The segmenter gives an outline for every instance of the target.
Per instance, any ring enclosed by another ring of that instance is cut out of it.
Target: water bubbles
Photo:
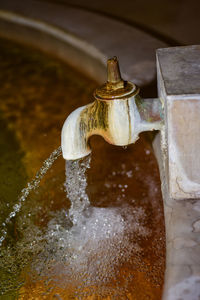
[[[134,210],[130,206],[124,205],[118,208],[100,208],[87,205],[73,224],[69,222],[69,214],[64,210],[52,213],[52,217],[48,223],[45,232],[42,232],[31,223],[31,227],[27,226],[23,232],[23,239],[18,242],[18,259],[22,258],[24,264],[32,255],[30,276],[34,278],[45,278],[50,286],[59,284],[66,291],[72,287],[76,290],[76,294],[80,297],[89,286],[89,291],[105,295],[113,294],[110,286],[108,290],[106,286],[118,273],[118,267],[129,259],[130,255],[137,252],[135,244],[131,242],[131,237],[140,232],[142,224],[140,221],[145,215],[144,211]],[[55,282],[52,282],[53,278],[57,278]],[[132,224],[136,222],[135,228]],[[95,291],[91,288],[95,286]]]
[[[19,211],[21,207],[21,203],[17,204],[15,204],[13,208],[16,213],[19,212]]]
[[[14,216],[15,218],[16,213],[15,209],[14,211],[10,213],[8,218],[6,219],[6,223],[8,223]]]
[[[105,208],[89,207],[82,213],[74,224],[65,231],[60,221],[65,215],[64,211],[62,217],[60,212],[54,214],[54,219],[50,221],[45,235],[45,239],[48,243],[45,248],[45,253],[42,257],[48,258],[44,263],[38,262],[43,265],[43,275],[48,277],[47,269],[52,270],[54,278],[61,273],[66,275],[62,278],[59,284],[62,284],[66,290],[72,285],[77,284],[76,288],[80,289],[80,282],[82,282],[82,286],[96,286],[96,289],[102,287],[102,284],[106,284],[117,273],[116,268],[119,264],[128,260],[131,253],[137,252],[139,248],[133,243],[131,243],[131,236],[134,234],[143,234],[146,230],[140,221],[145,215],[144,211],[139,209],[133,209],[125,205],[121,208]],[[33,266],[38,270],[37,263]],[[54,251],[52,254],[52,244]]]
[[[7,233],[7,231],[3,230],[2,232],[2,236],[0,238],[0,246],[2,244],[5,239],[5,237]]]
[[[146,149],[145,151],[146,155],[149,155],[151,153],[149,149]]]
[[[133,176],[133,171],[131,170],[126,172],[126,176],[129,178],[132,178]]]

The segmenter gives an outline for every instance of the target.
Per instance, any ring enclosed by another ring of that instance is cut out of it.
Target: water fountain
[[[158,82],[160,98],[152,100],[143,100],[138,97],[138,90],[136,86],[121,79],[118,63],[116,58],[108,60],[108,78],[107,83],[95,91],[96,102],[87,106],[78,109],[67,118],[62,130],[62,149],[64,158],[73,159],[87,155],[90,151],[88,144],[88,138],[93,134],[100,134],[110,143],[116,145],[128,145],[137,141],[139,132],[160,129],[160,143],[156,145],[157,149],[161,149],[162,163],[160,160],[160,168],[162,176],[167,241],[167,263],[165,277],[165,287],[163,299],[198,299],[200,294],[199,251],[199,198],[200,192],[199,169],[199,140],[197,136],[200,127],[198,118],[199,114],[199,84],[198,86],[200,56],[199,51],[199,46],[182,47],[161,49],[157,51]],[[66,146],[68,140],[72,140],[72,148]]]
[[[114,145],[110,154],[105,155],[106,143],[92,138],[92,149],[98,152],[91,161],[91,170],[87,161],[80,160],[80,170],[76,163],[70,162],[66,167],[68,177],[73,176],[73,170],[80,173],[80,182],[73,183],[70,187],[68,180],[63,190],[64,172],[63,161],[59,158],[45,178],[41,182],[41,188],[29,197],[28,193],[32,186],[23,191],[27,197],[25,201],[2,206],[5,212],[12,213],[3,215],[3,233],[8,234],[7,242],[3,239],[2,255],[3,259],[2,283],[1,294],[8,295],[4,289],[9,287],[8,273],[12,274],[12,296],[19,295],[21,299],[43,297],[65,298],[73,295],[80,298],[95,297],[97,292],[103,298],[110,297],[134,299],[145,297],[156,299],[161,298],[162,278],[164,271],[164,232],[162,206],[159,200],[158,176],[151,148],[145,139],[145,135],[141,134],[141,138],[133,147],[129,146],[125,155]],[[74,103],[86,106],[76,111],[76,124],[81,124],[78,113],[83,113],[82,132],[78,130],[72,138],[79,135],[82,145],[76,142],[68,154],[67,147],[63,149],[64,156],[70,158],[76,158],[84,156],[91,151],[86,141],[92,133],[106,135],[107,140],[114,144],[125,145],[136,140],[138,133],[147,129],[162,129],[154,141],[154,149],[159,163],[162,185],[165,216],[167,255],[163,299],[198,299],[199,293],[199,145],[198,133],[199,129],[199,90],[198,86],[199,70],[199,46],[161,49],[157,51],[158,99],[143,99],[138,96],[136,85],[125,84],[118,75],[110,77],[106,86],[95,91],[96,101],[87,107],[88,94],[82,103],[74,102],[62,107],[58,114],[63,116],[74,109]],[[79,16],[81,21],[81,12],[77,12],[72,9],[67,12],[68,20],[64,23],[62,17],[52,21],[50,16],[40,14],[44,8],[42,3],[38,3],[31,12],[28,8],[29,4],[18,5],[12,9],[12,1],[4,1],[2,5],[4,9],[11,9],[12,13],[0,10],[2,31],[1,35],[34,44],[42,36],[40,47],[66,60],[102,83],[106,56],[111,56],[110,49],[118,51],[124,68],[123,77],[138,84],[143,80],[148,83],[152,78],[147,75],[153,71],[152,54],[156,48],[162,48],[166,45],[146,36],[137,44],[138,33],[124,25],[111,26],[110,20],[102,20],[109,31],[118,26],[118,31],[125,32],[124,41],[130,44],[130,53],[113,41],[115,34],[109,33],[110,40],[104,41],[97,24],[100,17],[85,13],[80,40],[76,37],[78,29],[70,24],[70,14]],[[7,130],[20,161],[24,161],[26,166],[31,165],[33,169],[26,168],[27,174],[19,168],[19,187],[25,184],[24,174],[30,179],[39,168],[40,162],[47,157],[41,152],[35,151],[35,157],[24,141],[22,150],[18,151],[18,143],[21,139],[22,124],[13,122],[19,119],[9,113],[8,106],[16,106],[10,99],[9,105],[3,106],[4,111],[3,115],[11,122]],[[101,120],[91,109],[106,111],[110,121],[114,115],[122,119],[127,129],[124,137],[119,122],[115,123],[118,135],[110,126],[99,127],[86,118],[85,109],[90,108],[90,116],[96,121]],[[70,207],[70,203],[66,201],[65,192],[77,193],[80,201],[79,219],[66,213]],[[107,91],[115,92],[129,87],[127,99],[109,100]],[[54,128],[61,120],[55,118],[49,127],[40,104],[30,106],[35,108],[48,128]],[[45,164],[34,185],[52,162],[61,153],[59,148]],[[88,183],[92,188],[80,194],[71,186],[86,188],[85,173],[87,169]],[[132,112],[131,118],[128,110],[123,109],[124,114],[117,114],[118,103],[123,107],[130,105]],[[87,19],[94,23],[95,33],[88,36]],[[45,128],[42,138],[37,137],[37,144],[42,145],[46,133]],[[17,141],[10,132],[16,125]],[[51,143],[57,134],[57,130],[52,130]],[[62,132],[67,133],[70,118]],[[31,89],[26,95],[34,100]],[[107,162],[104,170],[101,166],[102,160]],[[34,148],[34,144],[29,137],[29,144]],[[60,145],[54,142],[52,150]],[[89,133],[85,141],[82,134]],[[93,40],[95,47],[88,47]],[[51,112],[52,108],[47,105],[47,111]],[[64,134],[63,146],[67,145]],[[150,122],[148,111],[154,122]],[[89,195],[91,206],[87,205]],[[99,29],[99,39],[95,38]],[[136,49],[134,57],[131,49]],[[114,281],[109,274],[115,275]],[[27,117],[27,126],[31,124]],[[101,254],[96,256],[98,248]],[[113,260],[113,248],[116,255]],[[63,74],[56,83],[63,79]],[[147,200],[147,193],[152,201]],[[110,241],[110,248],[105,241]],[[138,71],[134,73],[132,66]],[[73,149],[79,149],[77,154]],[[96,173],[91,174],[94,168]]]
[[[161,196],[159,186],[159,176],[154,156],[147,137],[143,136],[137,146],[127,148],[110,146],[101,139],[91,139],[94,156],[84,159],[67,162],[66,167],[59,148],[46,160],[36,177],[24,188],[13,196],[8,197],[8,192],[1,191],[2,204],[1,225],[1,279],[0,292],[5,297],[18,297],[22,299],[41,297],[46,293],[47,297],[59,297],[63,298],[75,296],[85,298],[98,296],[103,298],[112,297],[124,299],[127,295],[141,298],[141,294],[159,298],[161,291],[164,269],[164,229]],[[68,67],[65,69],[60,63],[47,59],[29,48],[24,48],[2,39],[1,56],[2,81],[1,98],[1,110],[10,129],[14,128],[17,139],[15,151],[7,151],[7,134],[2,147],[2,157],[14,158],[19,148],[24,169],[18,175],[18,180],[23,188],[25,179],[21,184],[21,176],[25,174],[30,181],[39,167],[43,159],[49,155],[49,149],[57,148],[60,142],[60,132],[66,114],[76,106],[86,104],[88,100],[88,86],[92,91],[96,84],[88,81]],[[8,165],[8,169],[1,170],[3,182],[10,178],[12,168]],[[66,97],[65,110],[54,99]],[[16,102],[16,94],[22,104],[10,110]],[[28,132],[24,125],[29,123],[32,118]],[[133,155],[135,159],[130,166],[129,162]],[[69,87],[67,97],[65,92],[67,83]],[[49,118],[50,111],[54,111],[53,118]],[[51,82],[58,84],[56,91]],[[102,160],[107,161],[106,165],[102,167]],[[36,130],[41,133],[34,138]],[[41,143],[40,152],[37,147]],[[10,142],[14,138],[10,135]],[[71,209],[69,198],[72,202]],[[152,167],[155,171],[152,175]]]

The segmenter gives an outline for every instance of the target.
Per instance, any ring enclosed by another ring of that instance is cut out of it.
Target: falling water
[[[74,225],[77,224],[79,218],[81,213],[89,206],[89,200],[88,196],[86,192],[87,182],[85,173],[90,166],[91,157],[89,156],[84,159],[73,161],[66,161],[66,181],[64,185],[66,189],[67,195],[71,203],[71,206],[69,210],[69,216]],[[39,185],[42,179],[47,172],[51,167],[56,160],[62,153],[61,147],[59,147],[53,151],[49,157],[45,160],[42,166],[35,176],[32,181],[27,184],[27,187],[22,190],[17,202],[13,207],[11,212],[5,220],[2,225],[3,228],[0,239],[0,247],[7,236],[7,232],[6,226],[10,223],[11,219],[15,217],[20,210],[23,204],[29,195],[31,191],[35,190]]]
[[[68,197],[71,203],[71,206],[69,212],[69,216],[73,224],[77,224],[80,215],[89,205],[90,204],[88,196],[86,192],[87,182],[86,176],[85,174],[87,169],[90,168],[91,157],[87,156],[86,158],[78,160],[72,161],[66,161],[66,179],[65,186],[67,194]]]
[[[39,186],[41,180],[55,161],[61,154],[61,146],[59,147],[53,151],[49,157],[45,160],[42,166],[36,175],[32,180],[32,181],[27,184],[27,187],[22,190],[17,202],[13,207],[12,211],[11,212],[2,225],[4,228],[2,231],[0,239],[0,246],[1,246],[7,234],[7,230],[6,227],[11,220],[11,219],[15,217],[16,215],[20,210],[22,206],[22,204],[26,199],[31,191],[35,189]]]

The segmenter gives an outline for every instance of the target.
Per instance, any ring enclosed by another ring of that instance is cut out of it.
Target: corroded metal
[[[103,85],[95,90],[94,95],[95,98],[101,100],[123,99],[133,96],[139,93],[139,88],[134,84],[130,82],[126,81],[124,81],[121,77],[121,75],[118,61],[116,57],[112,57],[114,58],[109,59],[107,63],[107,82]]]
[[[121,146],[125,146],[136,142],[139,137],[139,134],[144,131],[160,130],[162,126],[162,118],[161,114],[162,110],[162,106],[159,99],[146,100],[139,97],[139,88],[135,85],[129,82],[122,80],[120,73],[118,62],[116,56],[108,61],[108,79],[106,83],[94,91],[95,101],[72,112],[63,125],[62,134],[62,150],[64,158],[70,160],[78,159],[87,155],[92,151],[89,144],[89,138],[93,135],[101,135],[105,140],[111,144]]]
[[[122,80],[118,62],[117,57],[113,57],[107,61],[107,83],[113,85],[113,89],[116,88],[123,88],[124,86],[124,81]]]

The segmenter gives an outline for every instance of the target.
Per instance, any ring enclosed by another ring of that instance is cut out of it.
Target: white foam
[[[119,208],[105,208],[89,207],[83,211],[77,222],[69,229],[65,226],[67,223],[67,219],[63,211],[63,216],[59,214],[50,221],[44,239],[47,243],[42,257],[45,261],[40,260],[33,263],[35,270],[39,270],[40,275],[43,271],[43,275],[52,278],[59,277],[59,282],[65,289],[74,284],[76,288],[80,288],[80,282],[85,286],[101,286],[115,276],[119,266],[120,265],[130,260],[132,255],[140,250],[138,243],[132,243],[135,234],[142,237],[147,236],[149,232],[142,224],[142,220],[145,216],[144,211],[140,208],[134,209],[129,206],[124,206]],[[66,224],[63,220],[63,217],[66,218]],[[64,274],[66,276],[60,277],[60,274]]]

